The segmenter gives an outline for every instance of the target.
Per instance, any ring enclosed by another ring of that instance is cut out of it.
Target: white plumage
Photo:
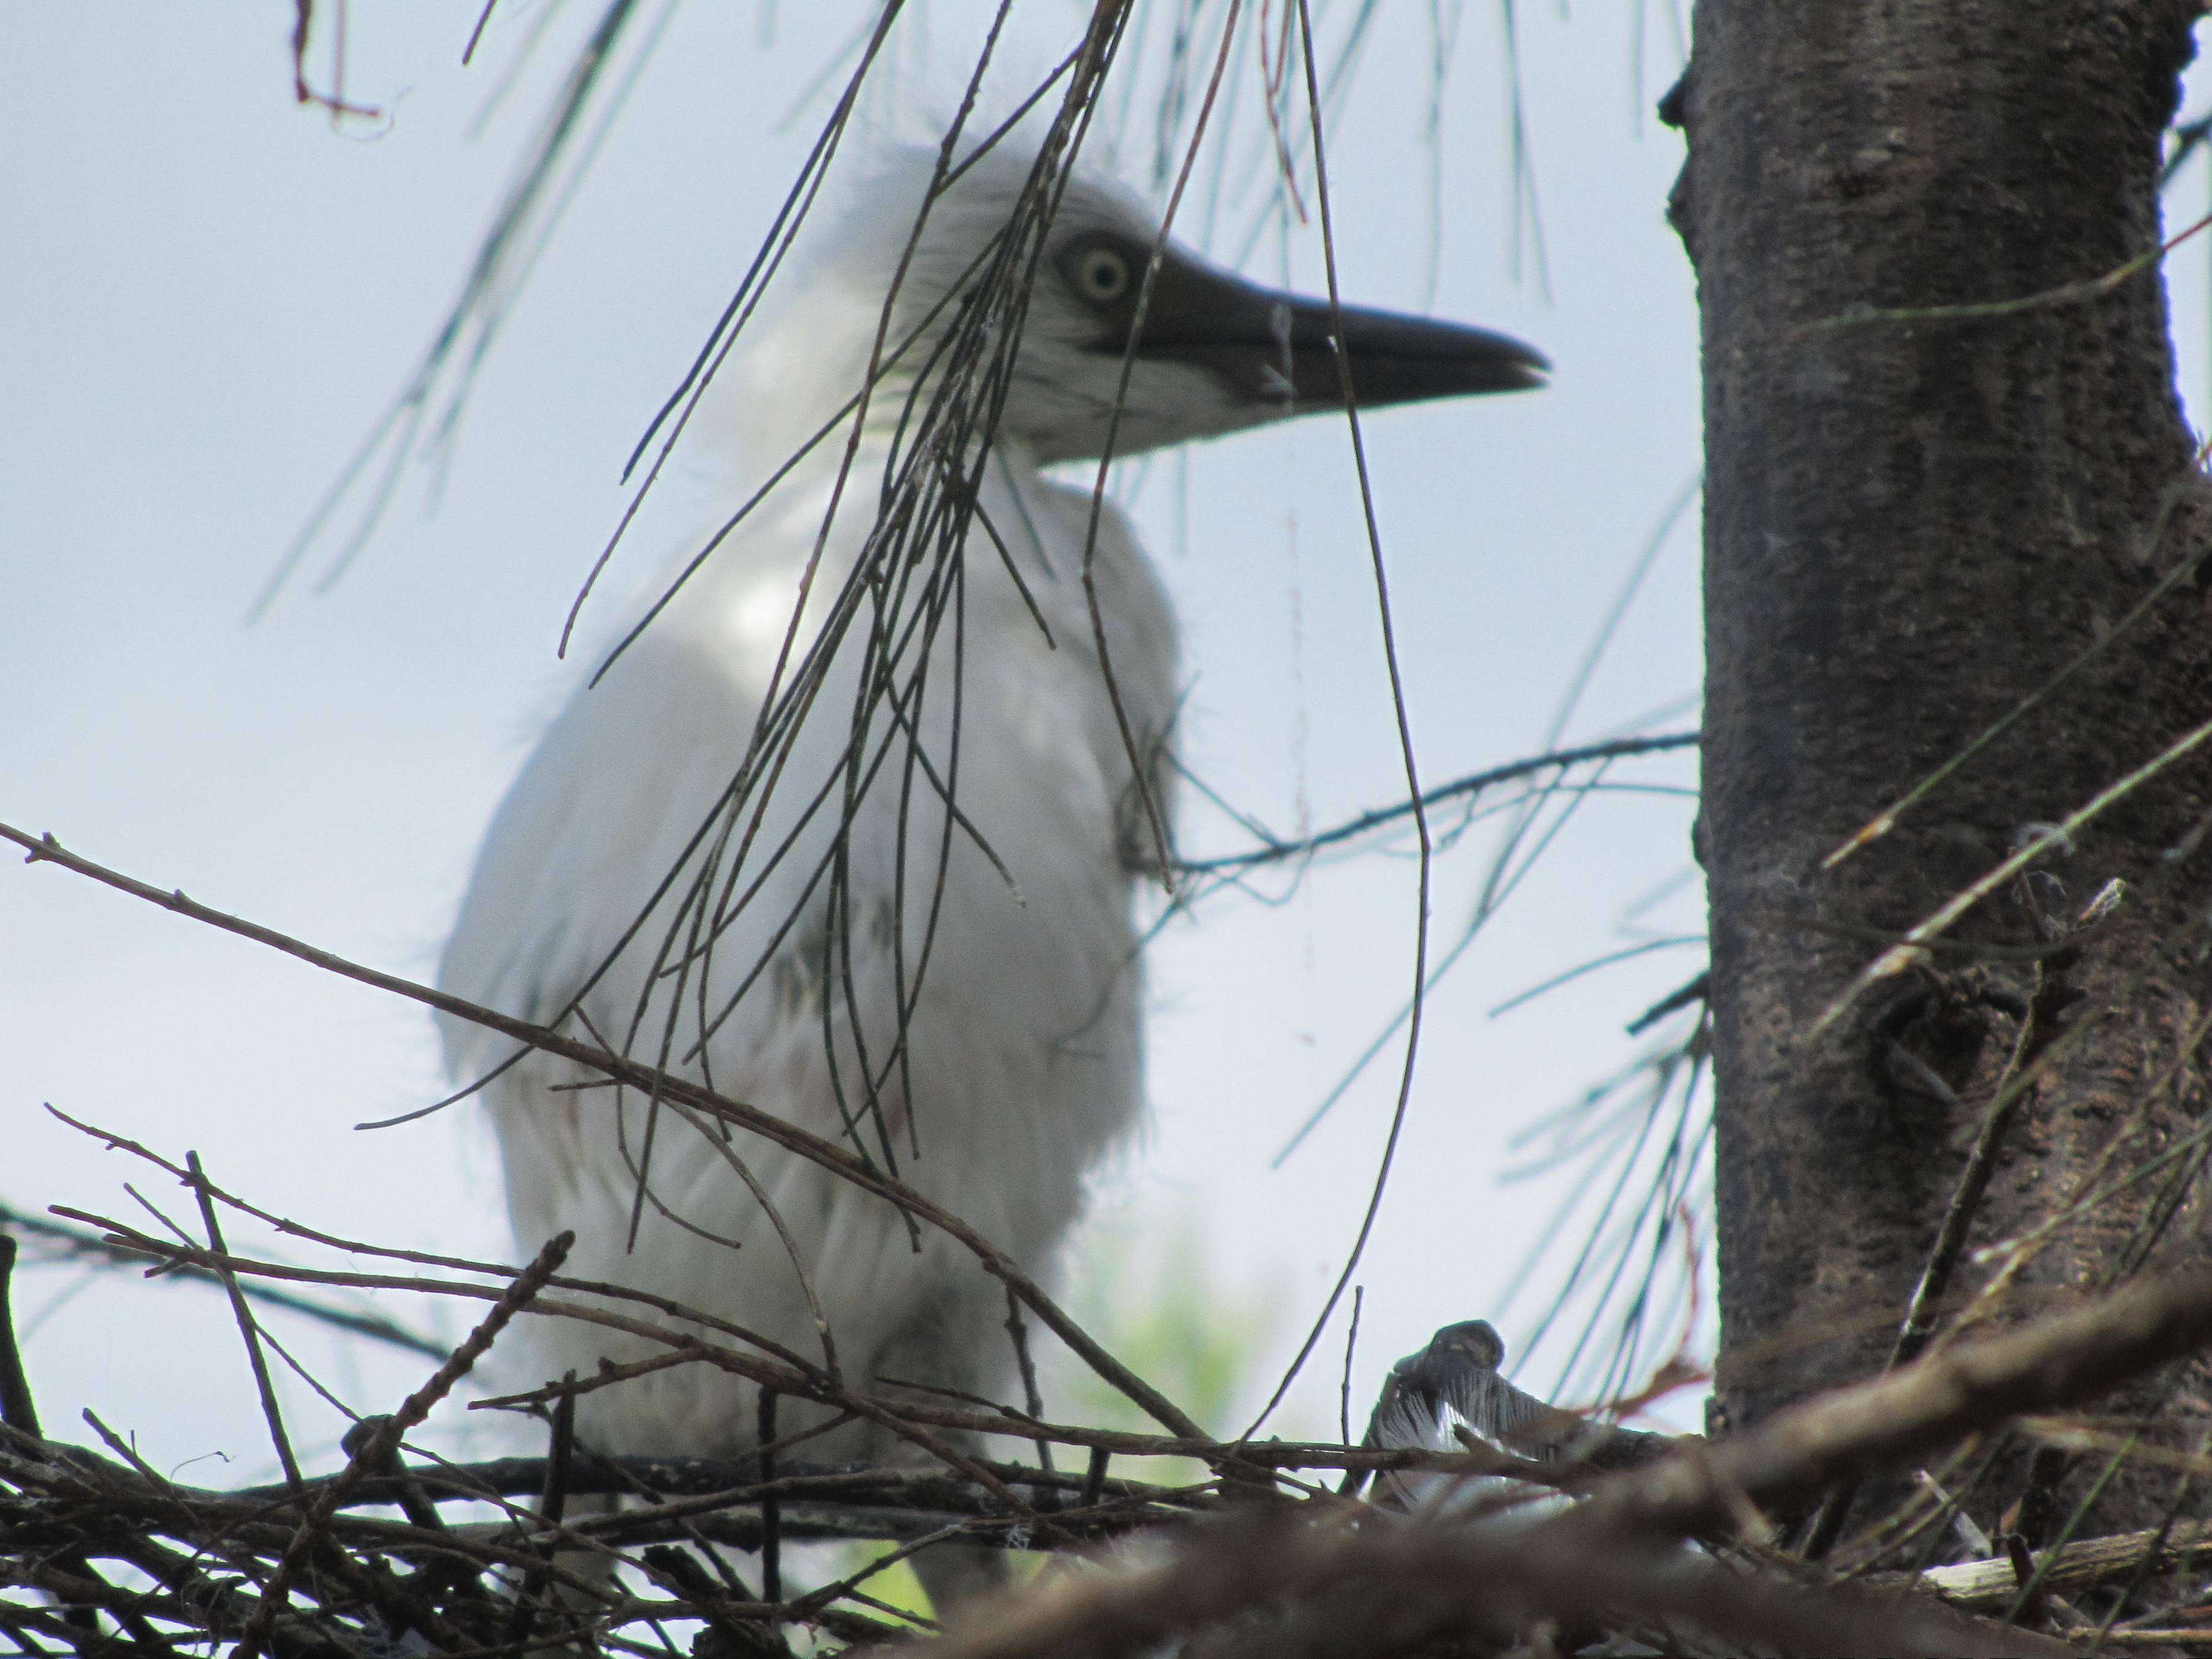
[[[721,544],[594,688],[578,688],[530,757],[489,830],[440,973],[445,989],[532,1020],[556,1021],[579,994],[586,1031],[874,1156],[1047,1280],[1092,1167],[1137,1121],[1142,1097],[1141,982],[1130,905],[1157,842],[1138,776],[1164,824],[1177,666],[1172,611],[1123,517],[1040,465],[1103,453],[1127,356],[1128,387],[1113,448],[1121,454],[1337,403],[1328,307],[1261,291],[1169,248],[1139,330],[1133,308],[1156,233],[1144,213],[1110,189],[1072,183],[1047,233],[972,526],[955,557],[890,558],[877,535],[888,461],[908,455],[942,369],[915,378],[961,313],[946,304],[1013,214],[1031,163],[988,156],[929,210],[886,332],[916,342],[878,388],[840,505],[823,534],[848,435],[841,426]],[[563,1227],[578,1234],[568,1273],[632,1284],[746,1326],[813,1360],[823,1352],[796,1267],[747,1184],[705,1131],[663,1111],[653,1134],[648,1202],[629,1246],[646,1103],[533,1053],[488,1085],[514,1225],[526,1251]],[[854,1387],[880,1375],[1005,1397],[1012,1367],[1001,1288],[951,1241],[923,1230],[918,1249],[893,1208],[772,1146],[740,1135],[731,1144],[787,1226]],[[935,158],[899,157],[888,166],[724,368],[715,392],[758,476],[799,447],[860,388]],[[1363,404],[1534,385],[1542,360],[1499,336],[1380,313],[1340,313]],[[750,1393],[721,1371],[690,1364],[585,1395],[578,1432],[607,1452],[728,1454],[752,1443]],[[785,724],[780,769],[725,798],[748,751],[817,541],[821,549],[779,697],[846,594],[859,596],[805,713]],[[647,1357],[650,1346],[582,1322],[530,1322],[542,1375]],[[461,1021],[445,1023],[449,1064],[466,1081],[508,1059],[509,1044]],[[1082,574],[1094,514],[1096,593],[1128,739],[1109,698]],[[808,1448],[812,1457],[890,1453],[857,1425]]]

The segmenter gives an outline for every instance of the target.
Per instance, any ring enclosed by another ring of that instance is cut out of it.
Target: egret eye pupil
[[[1093,250],[1083,258],[1079,267],[1079,277],[1089,298],[1103,303],[1118,299],[1126,289],[1128,283],[1128,267],[1121,257],[1109,250],[1101,248]]]

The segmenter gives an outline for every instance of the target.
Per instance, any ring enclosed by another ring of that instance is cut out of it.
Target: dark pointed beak
[[[1450,322],[1347,305],[1336,311],[1325,301],[1273,291],[1170,252],[1158,271],[1135,348],[1139,357],[1189,362],[1207,368],[1261,418],[1341,407],[1343,380],[1335,345],[1339,325],[1355,400],[1361,408],[1540,387],[1551,364],[1540,352],[1505,335]]]

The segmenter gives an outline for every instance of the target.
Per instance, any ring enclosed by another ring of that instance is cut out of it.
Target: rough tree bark
[[[2197,1047],[2212,995],[2205,922],[2212,854],[2194,842],[2212,795],[2206,751],[2194,752],[1968,913],[1944,949],[1875,985],[1825,1030],[1820,1017],[1896,937],[2008,855],[2029,827],[2057,821],[2212,714],[2212,588],[2191,573],[2122,632],[2112,632],[2212,532],[2177,397],[2160,273],[1994,314],[1903,319],[1879,313],[2022,299],[2106,274],[2158,246],[2160,152],[2199,7],[2177,0],[1843,0],[1797,5],[1698,0],[1691,70],[1667,106],[1690,141],[1672,210],[1700,280],[1707,455],[1705,600],[1710,651],[1699,854],[1711,878],[1723,1350],[1718,1412],[1740,1425],[1809,1390],[1882,1368],[2000,1080],[2031,1076],[1973,1214],[1967,1249],[2014,1237],[2060,1208],[2116,1139],[2115,1172],[2177,1148],[2171,1167],[2065,1227],[2017,1273],[2007,1307],[2020,1313],[2131,1270],[2153,1243],[2164,1257],[2205,1249],[2191,1196],[2207,1092]],[[2102,653],[1852,858],[1824,871],[1829,852],[2103,638]],[[2000,1467],[1984,1513],[2028,1495],[2027,1531],[2052,1511],[2049,1458]],[[2171,1492],[2172,1473],[2120,1480],[2098,1521],[2120,1526]],[[1965,1306],[1993,1271],[1966,1255],[1941,1306]],[[2081,908],[2113,878],[2128,888],[2111,920],[2081,929]],[[2171,1404],[2172,1376],[2137,1394],[2136,1408]]]

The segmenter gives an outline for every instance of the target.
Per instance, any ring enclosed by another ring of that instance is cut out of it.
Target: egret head
[[[1059,191],[1041,240],[1014,243],[1024,297],[998,316],[1018,316],[1022,332],[1007,374],[997,429],[1044,462],[1125,455],[1343,405],[1344,374],[1336,344],[1340,329],[1354,398],[1361,408],[1540,386],[1548,362],[1530,346],[1490,331],[1272,290],[1210,264],[1172,240],[1161,244],[1157,219],[1119,188],[1079,173]],[[934,155],[896,155],[862,191],[816,264],[796,308],[816,317],[795,333],[813,354],[829,349],[828,312],[845,297],[864,310],[871,348],[886,292],[897,284],[884,342],[901,361],[873,399],[878,421],[903,406],[915,380],[951,371],[963,322],[975,339],[972,295],[987,315],[1009,288],[1005,251],[1030,185],[1033,155],[1006,145],[970,162],[915,225],[935,171]],[[859,385],[864,355],[845,391]]]

